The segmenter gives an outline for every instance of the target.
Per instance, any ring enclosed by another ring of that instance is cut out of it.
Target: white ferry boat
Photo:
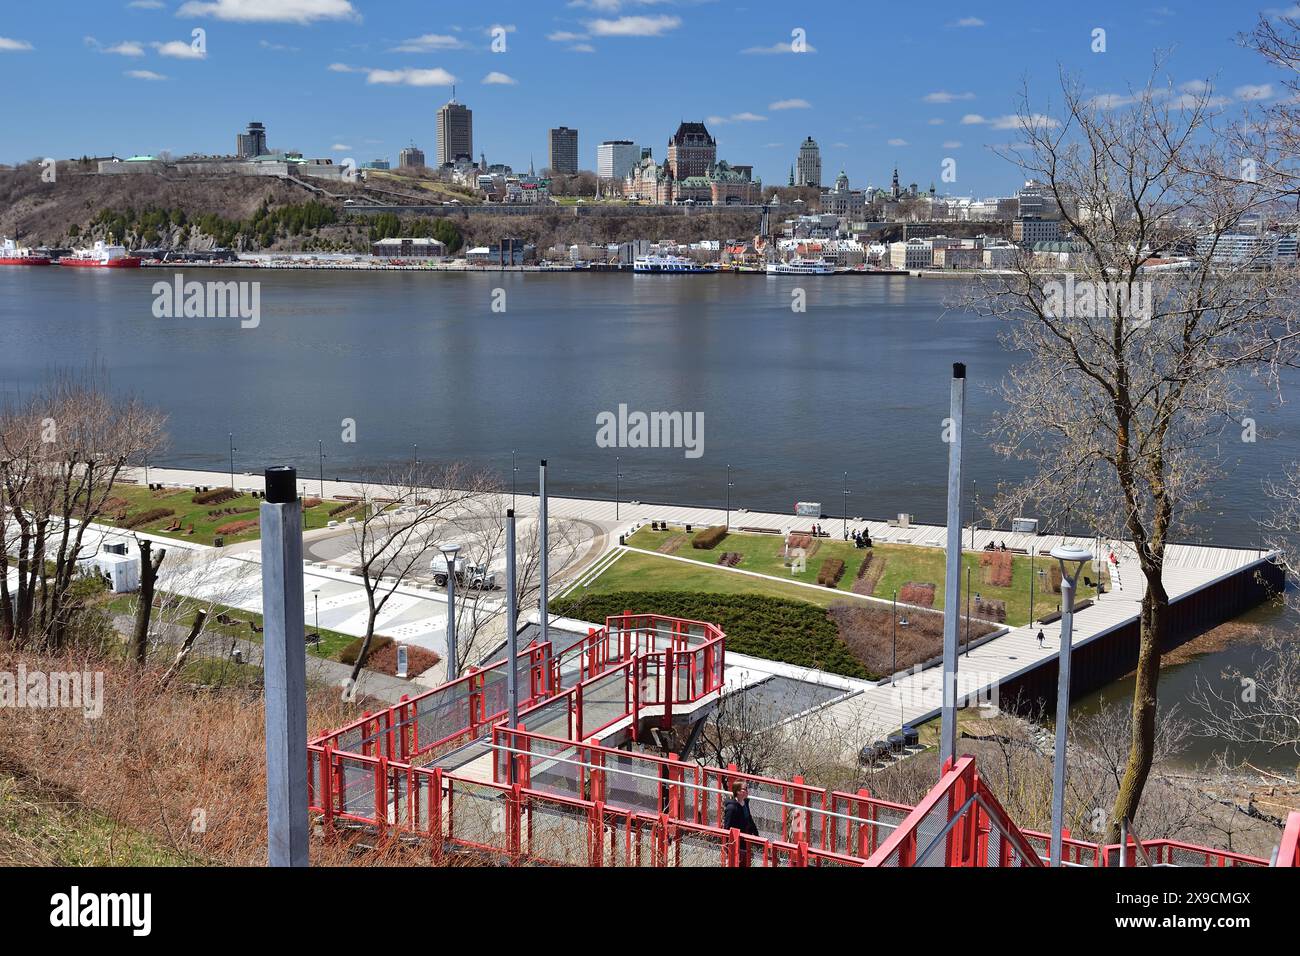
[[[797,258],[787,262],[769,263],[766,267],[767,275],[831,275],[835,272],[834,264],[821,260]]]
[[[684,257],[669,255],[648,255],[639,257],[634,260],[633,272],[641,274],[705,274],[713,272],[711,268]]]

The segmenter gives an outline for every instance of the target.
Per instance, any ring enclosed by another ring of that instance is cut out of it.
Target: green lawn
[[[732,595],[761,595],[791,599],[826,607],[837,601],[853,600],[832,589],[816,589],[729,572],[720,568],[691,564],[659,556],[629,552],[616,561],[587,587],[579,587],[568,594],[573,597],[622,591],[688,591]]]
[[[698,571],[683,562],[641,555],[628,556],[615,563],[607,574],[616,575],[608,590],[638,589],[703,590],[717,589],[717,593],[760,593],[778,595],[828,605],[836,592],[823,588],[825,599],[816,591],[729,573],[715,564],[724,551],[738,552],[744,556],[736,568],[813,584],[823,560],[831,556],[845,560],[845,571],[836,590],[849,591],[868,552],[843,541],[823,538],[803,572],[795,574],[782,561],[783,538],[777,535],[732,532],[714,549],[695,549],[689,542],[694,536],[679,531],[657,532],[642,527],[627,540],[631,546],[655,552],[672,538],[684,538],[672,555],[714,567],[709,571]],[[894,544],[876,544],[871,550],[875,560],[886,562],[872,596],[888,599],[907,582],[936,584],[934,608],[943,609],[946,552],[939,548]],[[969,569],[970,591],[986,598],[1006,601],[1008,625],[1022,625],[1029,622],[1031,562],[1027,555],[1014,556],[1011,588],[985,586],[980,562],[981,552],[963,552],[963,601],[966,587],[965,571]],[[1056,609],[1061,595],[1049,592],[1050,558],[1036,557],[1033,561],[1035,618]],[[1095,597],[1095,589],[1079,585],[1079,600]],[[1093,577],[1091,561],[1085,567],[1080,577]],[[594,588],[605,588],[604,574],[594,584]],[[644,557],[650,561],[627,565],[628,560]]]
[[[127,501],[127,518],[155,508],[172,508],[175,514],[152,521],[133,529],[212,545],[214,541],[216,528],[231,522],[257,519],[261,500],[250,495],[243,495],[219,504],[195,504],[192,500],[194,494],[193,487],[166,489],[162,492],[151,492],[146,486],[117,484],[113,488],[110,497]],[[325,527],[329,519],[329,511],[342,502],[325,500],[318,505],[303,512],[304,531]],[[258,528],[254,526],[240,533],[223,535],[223,544],[229,544],[259,538]],[[112,513],[105,513],[100,520],[104,523],[120,527],[124,523],[113,520]],[[179,519],[182,530],[175,532],[164,531],[173,521]],[[233,509],[240,513],[213,516],[208,513]],[[191,524],[195,527],[193,535],[185,533]]]

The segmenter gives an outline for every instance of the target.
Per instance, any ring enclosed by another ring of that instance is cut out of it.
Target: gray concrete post
[[[963,363],[954,363],[950,392],[950,418],[945,430],[949,436],[949,452],[947,514],[947,553],[945,580],[945,600],[943,645],[940,767],[956,756],[958,643],[960,608],[962,519],[961,514],[962,462],[962,447],[966,367]]]
[[[302,516],[294,467],[274,466],[265,470],[265,499],[260,506],[261,555],[264,627],[263,638],[268,827],[268,864],[272,866],[308,866],[307,739],[305,656],[305,614],[302,548]]]
[[[510,508],[507,512],[506,567],[506,632],[507,686],[507,728],[513,730],[518,722],[518,680],[517,663],[518,649],[516,586],[516,522],[514,510]],[[515,783],[515,762],[513,753],[508,751],[509,783]],[[514,738],[510,738],[512,748]]]

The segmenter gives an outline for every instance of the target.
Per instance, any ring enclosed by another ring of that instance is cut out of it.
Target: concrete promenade
[[[816,720],[843,741],[846,758],[864,744],[937,714],[941,704],[940,669],[932,668],[876,683],[834,677],[847,696],[801,719]],[[987,700],[989,689],[1058,655],[1060,622],[1041,626],[1046,638],[1041,648],[1036,639],[1040,624],[1017,627],[961,656],[957,693],[974,701]],[[550,517],[586,521],[606,530],[604,551],[618,549],[617,536],[651,520],[706,526],[725,522],[723,509],[659,504],[620,504],[616,521],[614,501],[550,497]],[[1121,542],[1102,541],[1102,557],[1113,551],[1119,563],[1112,567],[1112,588],[1091,607],[1076,614],[1072,645],[1076,647],[1137,618],[1145,583],[1132,549]],[[1267,551],[1172,544],[1167,553],[1165,584],[1172,601],[1267,559]],[[351,634],[356,620],[354,606],[362,589],[356,579],[341,571],[306,567],[309,625],[313,610],[312,587],[321,586],[321,626]],[[403,588],[407,600],[380,631],[440,649],[446,611],[441,594]],[[1096,553],[1098,542],[1090,537],[1027,534],[979,529],[974,532],[974,550],[992,542],[1045,554],[1062,542]],[[943,548],[946,534],[943,526],[919,524],[904,528],[873,520],[848,522],[850,533],[865,529],[875,541]],[[731,527],[807,532],[816,523],[837,535],[842,522],[732,509]],[[150,467],[148,480],[179,486],[229,484],[229,474]],[[357,483],[325,480],[323,490],[325,497],[356,494]],[[515,510],[521,516],[537,515],[537,497],[520,493]],[[779,664],[780,671],[816,682],[832,676]],[[261,475],[235,475],[237,489],[262,489]],[[299,476],[303,494],[321,494],[320,481]],[[739,686],[753,681],[729,666],[727,680]],[[231,558],[256,560],[255,548]],[[963,534],[963,546],[970,547],[970,530]],[[131,476],[143,481],[143,472]]]

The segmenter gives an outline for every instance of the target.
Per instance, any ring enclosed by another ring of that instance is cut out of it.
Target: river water
[[[732,466],[731,506],[785,511],[797,500],[822,501],[826,512],[839,513],[846,471],[850,514],[881,518],[907,510],[923,521],[943,522],[947,447],[941,440],[952,362],[966,362],[969,377],[966,475],[985,491],[1018,474],[980,435],[998,401],[992,390],[1014,358],[1001,348],[995,321],[948,309],[961,281],[896,277],[636,276],[627,274],[256,271],[189,269],[186,280],[259,281],[259,322],[245,329],[237,318],[155,318],[153,284],[174,279],[174,270],[0,269],[0,391],[28,388],[55,369],[102,364],[116,389],[128,390],[168,410],[171,446],[157,463],[221,471],[229,465],[229,433],[234,433],[236,471],[256,472],[269,463],[291,463],[308,475],[318,472],[317,440],[324,442],[326,476],[345,476],[371,463],[410,457],[473,462],[510,479],[512,449],[518,453],[520,490],[535,488],[537,459],[549,458],[552,493],[614,497],[615,455],[621,456],[622,499],[722,505],[728,463]],[[1277,406],[1261,388],[1253,411],[1261,440],[1222,448],[1230,474],[1190,538],[1208,543],[1258,546],[1262,482],[1300,456],[1300,418],[1295,404]],[[600,448],[596,416],[622,406],[630,412],[668,411],[703,417],[695,448]],[[1219,654],[1183,666],[1215,674]],[[806,312],[791,309],[796,288],[806,289]],[[343,442],[345,419],[355,422],[355,443]]]

